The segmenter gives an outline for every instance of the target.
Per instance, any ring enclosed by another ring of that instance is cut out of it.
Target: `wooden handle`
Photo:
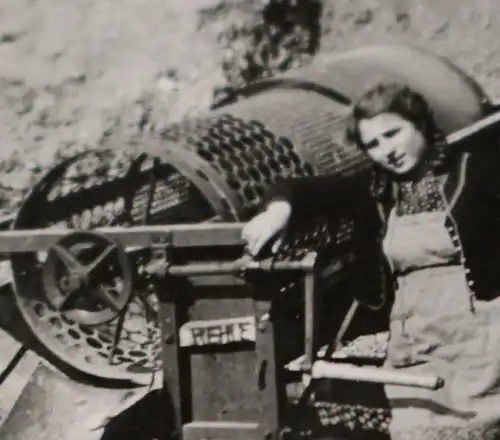
[[[480,132],[485,129],[492,127],[500,123],[500,112],[496,112],[469,125],[450,134],[446,138],[446,142],[450,145],[460,142]]]
[[[316,361],[312,367],[311,373],[312,377],[317,379],[324,378],[350,380],[365,382],[371,382],[430,389],[438,389],[444,386],[444,380],[438,376],[432,375],[418,375],[385,368],[369,367],[359,367],[354,365],[340,364],[324,361]]]

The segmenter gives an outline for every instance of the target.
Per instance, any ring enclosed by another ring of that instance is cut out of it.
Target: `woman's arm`
[[[273,202],[280,200],[288,202],[291,207],[291,219],[297,220],[304,219],[320,215],[327,215],[333,212],[344,211],[360,208],[373,199],[368,179],[366,175],[342,176],[335,174],[287,179],[278,182],[270,187],[265,197],[266,207]]]
[[[248,222],[242,232],[242,237],[247,243],[248,252],[253,255],[257,255],[270,240],[277,238],[273,245],[278,246],[288,228],[309,222],[312,218],[327,215],[335,214],[343,216],[354,211],[364,212],[369,200],[374,206],[374,199],[371,195],[369,181],[365,176],[355,175],[348,177],[342,177],[338,175],[324,175],[320,176],[287,179],[270,186],[265,199],[265,205],[263,211]]]

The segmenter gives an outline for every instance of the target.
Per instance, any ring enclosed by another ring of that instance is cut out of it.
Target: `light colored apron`
[[[386,386],[385,390],[392,412],[392,419],[389,426],[390,437],[395,440],[417,439],[422,440],[477,440],[500,439],[500,298],[488,302],[475,300],[476,314],[471,312],[469,302],[470,298],[463,267],[457,263],[458,256],[444,225],[444,213],[439,211],[397,216],[397,208],[391,213],[384,245],[384,250],[398,276],[398,284],[391,316],[387,366],[403,369],[408,372],[437,374],[445,379],[444,389],[436,391],[404,387]]]

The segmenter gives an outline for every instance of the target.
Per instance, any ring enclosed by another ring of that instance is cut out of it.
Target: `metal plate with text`
[[[214,320],[192,321],[182,326],[180,330],[180,346],[183,347],[193,346],[224,345],[233,343],[252,342],[256,341],[256,325],[254,316],[233,318]]]

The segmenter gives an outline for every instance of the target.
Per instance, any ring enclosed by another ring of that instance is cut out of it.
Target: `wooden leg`
[[[183,324],[180,322],[180,305],[175,302],[174,298],[168,297],[160,298],[160,312],[162,339],[162,352],[163,368],[165,387],[166,410],[169,414],[166,414],[165,421],[172,424],[171,431],[171,439],[182,439],[182,427],[188,420],[190,409],[190,399],[189,392],[191,384],[190,372],[184,355],[181,353],[178,341],[179,328]]]
[[[260,429],[263,440],[280,439],[284,416],[284,412],[287,402],[284,375],[284,362],[280,353],[280,348],[277,343],[280,339],[286,337],[284,323],[279,317],[273,316],[271,308],[273,303],[269,300],[256,300],[255,304],[257,323],[256,352],[257,367],[256,386],[261,406],[260,423]]]

